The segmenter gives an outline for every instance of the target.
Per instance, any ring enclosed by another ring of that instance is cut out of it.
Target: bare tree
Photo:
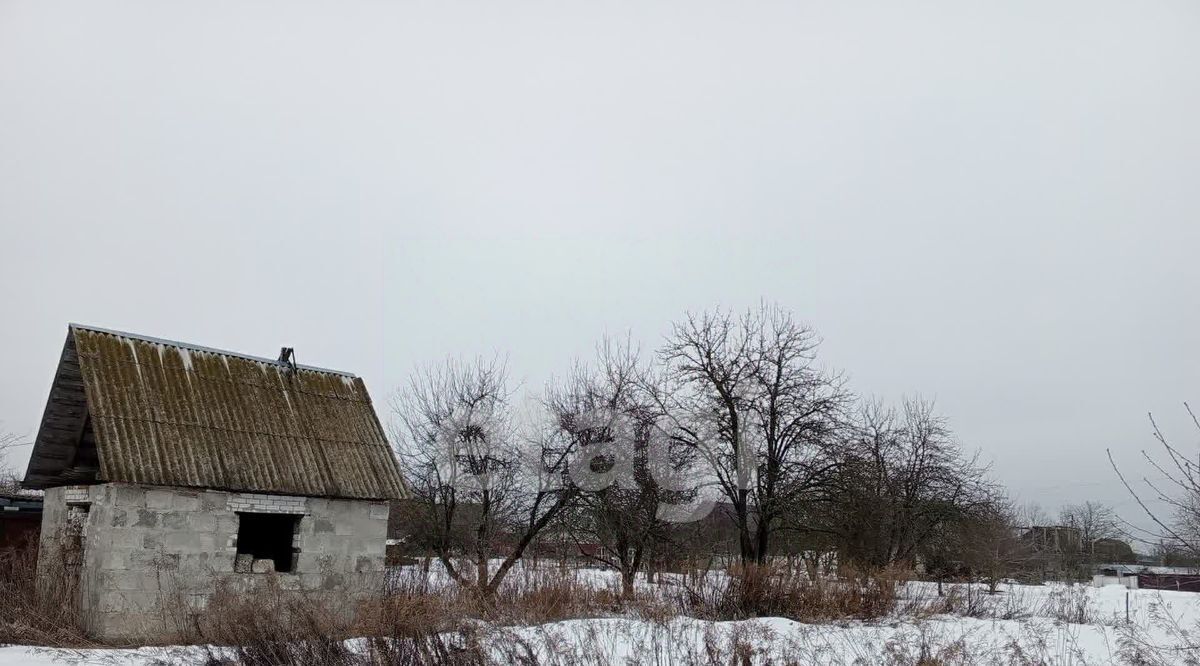
[[[754,497],[756,511],[754,553],[758,562],[763,563],[768,555],[772,537],[786,527],[804,527],[789,524],[788,517],[799,514],[831,480],[832,475],[843,461],[836,446],[845,411],[852,398],[840,377],[814,368],[818,340],[814,331],[794,320],[791,314],[776,307],[763,307],[752,321],[756,335],[755,392],[750,405],[749,425],[756,444]]]
[[[1200,567],[1200,556],[1172,541],[1164,540],[1153,544],[1152,553],[1156,561],[1163,566],[1174,566],[1195,568]]]
[[[13,467],[9,458],[17,447],[26,445],[24,438],[12,433],[0,431],[0,491],[9,492],[16,492],[20,490],[20,473]]]
[[[697,315],[688,314],[684,322],[674,325],[673,333],[658,354],[666,368],[667,387],[657,395],[670,424],[672,438],[687,446],[693,447],[706,464],[713,483],[732,505],[742,560],[754,559],[751,521],[750,474],[753,463],[753,444],[745,422],[747,410],[754,393],[755,361],[751,336],[747,333],[753,326],[748,315],[737,321],[729,313],[719,312]]]
[[[857,424],[845,446],[846,459],[821,518],[816,521],[818,527],[835,535],[845,559],[874,567],[913,563],[918,553],[947,529],[998,502],[998,492],[975,457],[965,457],[943,417],[937,415],[931,403],[918,399],[906,400],[901,411],[885,408],[877,401],[862,404]]]
[[[1044,526],[1050,524],[1050,517],[1041,505],[1034,501],[1030,501],[1018,506],[1015,510],[1015,518],[1018,524],[1023,527]]]
[[[814,357],[819,341],[814,331],[781,308],[765,304],[736,318],[722,311],[689,316],[676,326],[658,355],[664,365],[669,389],[659,395],[663,412],[669,419],[673,440],[692,448],[705,462],[715,485],[732,507],[742,561],[764,562],[769,555],[772,535],[785,526],[784,516],[797,510],[813,490],[824,482],[837,464],[829,454],[841,411],[849,399],[840,379],[817,368]]]
[[[980,503],[972,509],[963,511],[953,520],[947,523],[920,548],[926,572],[937,580],[940,596],[943,579],[951,578],[967,578],[985,583],[990,594],[995,594],[1003,579],[1023,574],[1028,562],[1028,550],[1019,538],[1016,526],[1018,510],[1006,499],[997,495],[993,501]]]
[[[1096,540],[1114,538],[1121,534],[1115,514],[1111,507],[1098,502],[1086,501],[1082,503],[1065,505],[1059,512],[1060,525],[1078,530],[1081,547],[1089,557],[1094,557]]]
[[[656,434],[657,408],[644,389],[648,380],[638,353],[628,339],[620,343],[606,338],[597,348],[597,361],[591,365],[577,364],[568,377],[549,390],[546,403],[560,431],[596,476],[597,486],[584,488],[571,509],[564,513],[564,528],[583,556],[620,572],[625,596],[633,593],[635,577],[650,557],[653,547],[665,537],[669,524],[658,516],[658,505],[668,493],[657,483],[661,476],[652,466],[651,441]],[[577,479],[573,469],[572,482],[588,484],[589,479]]]
[[[1113,469],[1140,507],[1157,528],[1143,535],[1143,541],[1165,544],[1171,548],[1188,552],[1195,557],[1200,557],[1200,458],[1194,453],[1188,453],[1167,438],[1151,413],[1152,435],[1160,447],[1157,457],[1143,449],[1142,456],[1161,477],[1156,481],[1143,476],[1140,493],[1124,475],[1116,463],[1110,449],[1108,456]],[[1200,421],[1189,405],[1183,405],[1196,429],[1200,434]],[[1168,507],[1166,512],[1152,510],[1145,499],[1156,500]]]
[[[406,388],[393,398],[393,411],[399,423],[395,433],[400,459],[416,501],[423,509],[428,542],[451,577],[461,585],[478,589],[485,596],[493,595],[507,573],[541,531],[565,507],[573,491],[561,482],[569,450],[537,430],[522,430],[515,419],[505,365],[496,360],[463,363],[452,360],[417,371]],[[472,559],[474,574],[462,570],[454,562],[461,555]],[[490,567],[491,559],[504,556],[494,571]]]
[[[968,513],[959,521],[956,531],[959,535],[963,561],[971,573],[987,585],[990,594],[995,594],[1002,579],[1024,574],[1029,564],[1029,550],[1019,537],[1017,529],[1017,509],[1005,499],[997,497],[996,501],[982,503]]]

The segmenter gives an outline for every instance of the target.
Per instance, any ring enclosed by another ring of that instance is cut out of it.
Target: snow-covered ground
[[[950,664],[1200,664],[1200,629],[1200,594],[1051,584],[1039,586],[1005,585],[995,596],[978,587],[946,586],[945,591],[960,601],[955,612],[970,615],[928,614],[937,593],[933,583],[907,583],[897,613],[880,621],[806,624],[783,618],[766,618],[736,622],[712,622],[680,617],[665,622],[619,617],[560,621],[536,626],[486,627],[483,640],[500,664],[531,653],[543,664],[664,664],[727,663],[732,655],[750,652],[755,663],[840,664],[916,664],[921,656],[935,656]],[[185,648],[153,648],[67,652],[13,646],[0,648],[0,666],[23,664],[45,665],[63,663],[150,664],[174,661]],[[606,572],[584,571],[579,574],[595,585],[611,585],[614,581]],[[664,583],[644,584],[647,588],[670,584],[669,576]]]
[[[725,656],[713,663],[724,663],[747,648],[760,662],[811,664],[917,664],[922,656],[938,657],[946,663],[1129,664],[1138,646],[1129,642],[1122,628],[1065,623],[1039,618],[1024,620],[992,620],[950,616],[942,616],[921,620],[898,620],[869,624],[859,623],[808,625],[781,618],[713,623],[680,617],[664,626],[624,619],[574,620],[512,630],[526,645],[553,646],[562,663],[634,663],[679,664],[706,663],[710,655]],[[1151,636],[1131,638],[1162,649],[1170,645],[1165,632],[1157,631]],[[1168,663],[1189,663],[1185,653],[1167,655]]]

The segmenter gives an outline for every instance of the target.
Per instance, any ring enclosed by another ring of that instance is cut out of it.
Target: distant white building
[[[1109,585],[1120,585],[1129,589],[1138,589],[1138,574],[1136,565],[1113,564],[1099,566],[1093,576],[1092,583],[1094,587],[1103,587]]]

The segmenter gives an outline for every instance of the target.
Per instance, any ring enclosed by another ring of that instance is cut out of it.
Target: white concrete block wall
[[[274,576],[282,589],[314,598],[327,607],[353,609],[355,602],[377,591],[382,581],[388,510],[387,503],[122,484],[104,484],[83,488],[58,488],[47,491],[42,534],[52,534],[66,519],[66,504],[84,496],[89,499],[86,548],[81,569],[81,605],[88,628],[99,637],[115,641],[168,637],[180,628],[166,625],[180,598],[194,611],[204,608],[218,588],[251,595]],[[296,514],[302,516],[292,544],[299,549],[294,572],[273,574],[233,572],[240,512]]]

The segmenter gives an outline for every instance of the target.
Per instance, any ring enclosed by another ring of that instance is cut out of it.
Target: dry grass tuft
[[[886,616],[894,610],[899,596],[898,590],[905,577],[895,571],[867,572],[847,571],[837,578],[811,577],[801,568],[782,566],[731,566],[727,576],[708,573],[686,578],[676,599],[681,613],[704,619],[717,620],[739,620],[760,617],[782,617],[803,622],[815,622],[850,619],[872,619]]]
[[[35,542],[18,547],[0,550],[0,596],[4,601],[0,606],[0,643],[25,644],[73,648],[94,646],[81,629],[76,579],[66,563],[48,564],[43,568],[45,575],[39,584],[37,573],[38,546]]]

